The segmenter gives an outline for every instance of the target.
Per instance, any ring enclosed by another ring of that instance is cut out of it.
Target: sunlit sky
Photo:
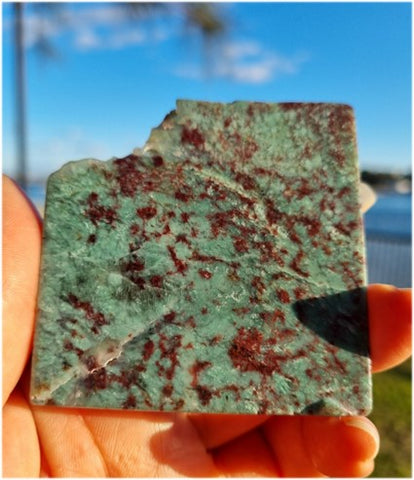
[[[64,4],[65,22],[43,21],[32,5],[25,5],[27,85],[27,116],[29,173],[32,178],[44,177],[69,160],[91,157],[102,159],[129,154],[135,147],[144,145],[152,127],[157,126],[180,98],[220,101],[248,100],[272,102],[287,101],[322,101],[347,103],[353,106],[356,114],[360,163],[362,168],[409,171],[411,163],[411,3],[234,3],[217,5],[229,29],[207,56],[198,36],[184,29],[183,21],[178,14],[158,16],[133,22],[124,21],[118,6],[110,3]],[[14,102],[12,4],[3,4],[3,171],[15,175]],[[32,48],[37,30],[41,25],[56,49],[57,58],[45,60]]]

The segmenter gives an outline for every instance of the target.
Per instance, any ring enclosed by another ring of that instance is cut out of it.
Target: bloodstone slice
[[[358,173],[353,111],[348,105],[297,103],[272,104],[241,102],[229,104],[179,101],[176,108],[151,135],[143,151],[106,162],[90,160],[68,163],[48,181],[38,313],[33,359],[31,397],[34,404],[141,410],[259,414],[323,414],[332,415],[367,414],[371,405],[371,392],[366,303],[364,250],[358,192]]]

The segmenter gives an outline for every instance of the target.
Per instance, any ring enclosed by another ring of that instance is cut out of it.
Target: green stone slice
[[[92,159],[68,163],[48,179],[38,312],[33,359],[31,398],[34,404],[139,410],[260,414],[311,414],[342,415],[367,414],[372,405],[366,300],[364,245],[358,193],[359,180],[353,110],[346,105],[309,103],[274,104],[239,102],[229,104],[177,101],[177,107],[151,134],[145,148],[123,158],[102,162]]]

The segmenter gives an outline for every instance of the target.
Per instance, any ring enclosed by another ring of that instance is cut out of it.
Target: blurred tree
[[[17,181],[25,190],[27,186],[27,137],[26,120],[27,100],[26,83],[25,39],[28,32],[25,22],[25,10],[29,8],[33,9],[39,21],[36,24],[36,31],[30,31],[32,40],[31,45],[40,58],[53,59],[60,55],[49,34],[51,25],[58,27],[64,25],[68,20],[67,12],[68,4],[62,3],[13,3],[14,25],[14,53],[15,59],[14,78],[15,90],[16,151],[17,163]],[[136,3],[122,2],[113,4],[120,12],[123,22],[135,22],[137,25],[159,14],[166,14],[170,16],[183,15],[186,29],[186,35],[190,35],[194,32],[200,33],[204,41],[204,52],[207,53],[213,38],[219,37],[226,29],[226,23],[220,14],[216,4],[200,3],[184,3],[180,4],[168,3]]]

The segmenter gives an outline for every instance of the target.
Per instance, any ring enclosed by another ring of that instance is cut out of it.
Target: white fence
[[[412,248],[410,238],[399,237],[374,234],[367,234],[366,243],[368,271],[368,279],[369,283],[382,283],[391,284],[400,287],[411,287],[412,283]]]

